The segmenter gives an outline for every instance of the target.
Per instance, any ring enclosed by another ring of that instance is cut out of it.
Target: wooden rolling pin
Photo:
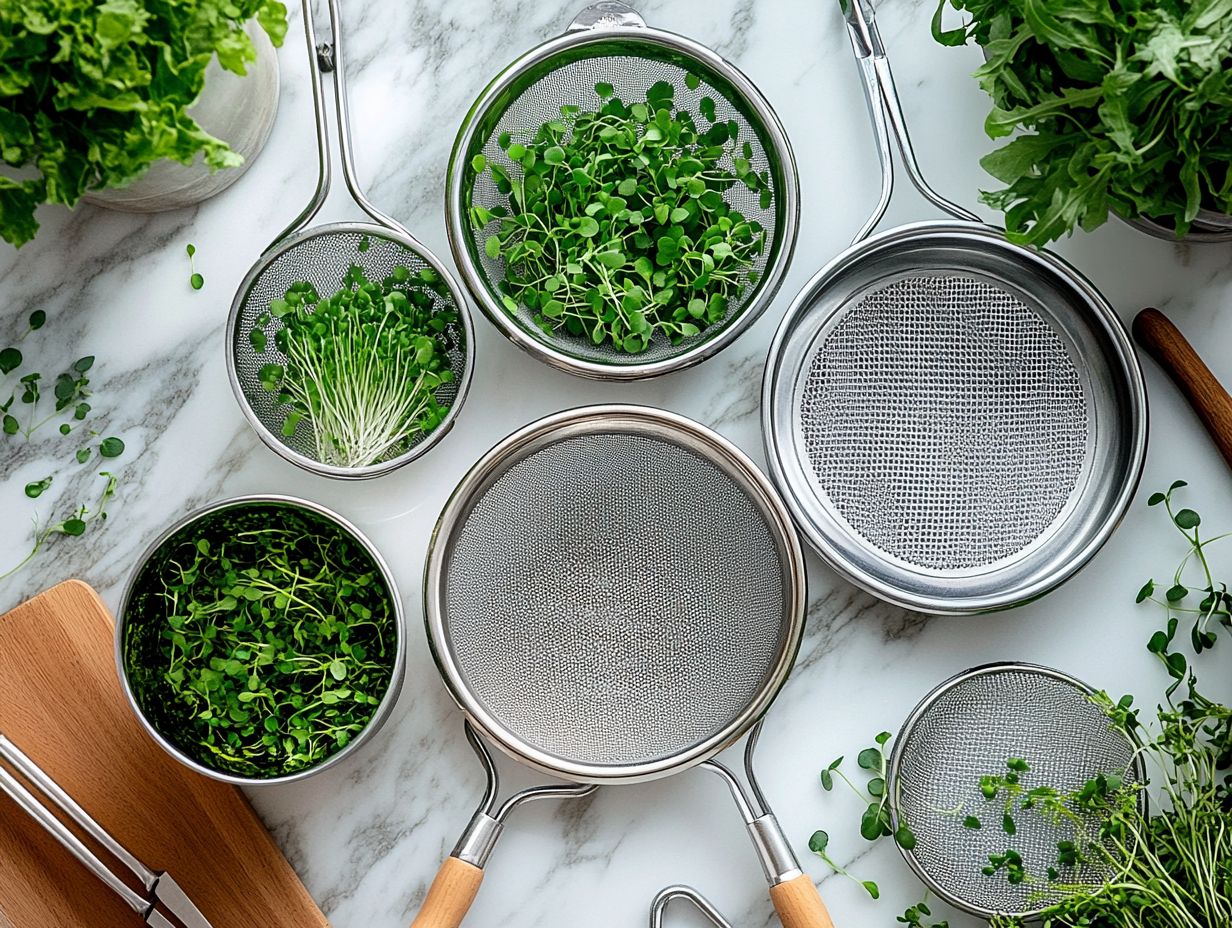
[[[1180,389],[1203,422],[1228,464],[1232,468],[1232,398],[1177,327],[1159,309],[1147,308],[1139,313],[1133,323],[1133,332],[1136,340],[1159,364]]]

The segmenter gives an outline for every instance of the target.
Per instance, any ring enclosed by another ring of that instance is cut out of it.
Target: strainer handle
[[[430,887],[420,910],[410,928],[458,928],[468,912],[478,892],[483,876],[483,869],[452,856],[445,859]]]
[[[332,74],[336,126],[344,181],[353,202],[376,223],[415,241],[406,228],[373,205],[364,192],[358,180],[352,152],[342,42],[339,0],[328,0],[330,27],[330,44],[318,44],[312,10],[312,0],[302,0],[302,12],[309,57],[318,155],[318,181],[312,198],[296,218],[267,246],[267,252],[288,237],[303,229],[317,215],[329,194],[332,175],[329,136],[329,124],[324,97],[323,74]]]
[[[910,179],[919,192],[930,202],[946,213],[965,221],[982,222],[975,214],[942,196],[932,188],[924,177],[913,149],[901,103],[885,48],[876,24],[873,7],[870,0],[841,0],[854,52],[859,66],[863,88],[873,119],[881,154],[882,135],[887,127],[891,130]],[[882,157],[882,194],[877,208],[856,237],[857,242],[870,233],[882,217],[889,200],[888,192],[892,187],[893,161]],[[878,111],[883,114],[879,122]]]
[[[801,874],[793,879],[770,887],[770,896],[780,920],[784,928],[835,928],[833,923],[815,885],[807,874]]]
[[[1133,321],[1133,333],[1139,344],[1156,360],[1185,396],[1204,424],[1228,464],[1232,467],[1232,398],[1190,343],[1175,325],[1158,309],[1148,308],[1141,311]]]

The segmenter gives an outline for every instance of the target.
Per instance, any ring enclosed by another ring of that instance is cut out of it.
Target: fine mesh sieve
[[[919,704],[903,725],[890,758],[887,788],[896,828],[905,823],[917,837],[914,849],[901,853],[927,886],[946,901],[980,917],[1033,915],[1057,899],[1044,878],[1049,867],[1057,867],[1058,841],[1074,840],[1079,831],[1073,823],[1057,823],[1032,809],[1014,814],[1016,832],[1012,838],[1001,829],[1002,801],[985,801],[979,788],[981,776],[1005,774],[1009,758],[1024,759],[1031,769],[1021,775],[1023,787],[1050,786],[1067,793],[1100,774],[1124,776],[1127,783],[1145,782],[1137,747],[1092,700],[1093,690],[1059,671],[1027,664],[1007,663],[975,668],[944,682]],[[982,872],[992,854],[1003,854],[1009,847],[1021,854],[1025,869],[1037,879],[1013,885],[1003,872],[987,877]],[[1107,874],[1092,863],[1059,869],[1066,883],[1098,885]],[[979,830],[963,827],[964,817],[972,814],[984,824]],[[1093,813],[1085,825],[1092,835],[1100,821]]]
[[[798,222],[798,180],[795,162],[786,135],[770,105],[746,76],[712,51],[684,37],[651,28],[627,5],[609,0],[586,8],[563,36],[546,42],[507,67],[483,92],[461,128],[450,159],[447,195],[448,231],[455,261],[484,313],[513,342],[550,365],[586,377],[611,380],[638,380],[691,366],[718,352],[750,325],[771,302],[781,283],[795,247]],[[650,87],[662,79],[674,84],[677,103],[694,114],[705,96],[715,101],[717,119],[738,124],[740,140],[752,144],[751,164],[757,172],[768,171],[773,195],[769,208],[761,208],[758,195],[738,183],[723,194],[727,203],[766,229],[765,249],[742,279],[745,286],[723,320],[675,346],[658,337],[642,353],[630,354],[562,332],[548,335],[533,322],[534,313],[523,306],[514,315],[502,303],[503,263],[486,255],[485,241],[495,227],[475,228],[470,217],[471,206],[507,206],[488,173],[476,173],[471,161],[481,153],[488,163],[502,164],[516,178],[522,170],[497,143],[502,132],[526,142],[543,123],[561,118],[560,106],[598,104],[593,88],[602,81],[611,84],[622,99],[643,98]],[[685,76],[696,79],[698,86],[690,89]]]
[[[943,613],[982,612],[1017,605],[1044,594],[1078,570],[1108,537],[1133,497],[1145,456],[1146,416],[1143,377],[1123,325],[1103,296],[1073,268],[1051,253],[1022,248],[929,188],[915,160],[887,60],[866,0],[848,4],[848,29],[863,79],[883,169],[880,202],[852,245],[814,276],[791,305],[771,345],[763,389],[763,426],[771,472],[804,535],[841,574],[878,596],[910,608]],[[910,224],[865,238],[883,216],[892,188],[891,134],[917,189],[957,219]]]
[[[227,360],[231,385],[245,415],[263,442],[283,458],[315,474],[346,479],[361,479],[383,475],[424,454],[451,429],[470,383],[474,348],[468,309],[461,289],[447,268],[400,224],[375,207],[365,196],[356,177],[350,143],[338,0],[329,0],[332,43],[317,46],[310,0],[303,0],[303,13],[306,37],[313,73],[312,84],[319,158],[318,184],[312,199],[298,217],[272,243],[242,281],[232,304],[227,326]],[[290,285],[307,280],[323,298],[349,286],[348,273],[358,266],[369,281],[383,281],[402,266],[413,276],[425,271],[435,272],[428,292],[436,309],[453,309],[458,319],[442,334],[452,379],[435,390],[436,400],[450,411],[430,433],[419,435],[376,462],[363,466],[344,466],[330,461],[307,418],[299,421],[289,435],[283,431],[288,409],[277,401],[277,394],[262,387],[261,368],[270,363],[286,363],[274,340],[282,324],[278,318],[269,318],[271,301],[284,297]],[[321,75],[332,74],[338,139],[345,183],[352,199],[372,221],[332,223],[307,227],[326,199],[330,186],[330,149]],[[251,335],[256,328],[264,332],[264,347],[258,351]]]
[[[813,918],[797,925],[829,925],[812,883],[803,875],[751,775],[755,729],[745,750],[752,795],[712,756],[750,731],[774,698],[792,666],[802,632],[805,582],[802,555],[787,514],[770,485],[738,449],[708,429],[671,413],[634,406],[599,406],[566,411],[531,424],[498,444],[465,477],[442,512],[425,565],[425,615],[431,649],[447,687],[473,727],[521,763],[576,784],[619,784],[664,777],[703,764],[726,780],[754,838],[776,902],[788,894]],[[471,740],[489,772],[489,794],[433,886],[417,925],[437,925],[445,897],[435,889],[467,876],[475,885],[507,812],[537,791],[520,794],[495,812],[495,769],[480,737]],[[578,795],[587,788],[557,786],[550,795]]]

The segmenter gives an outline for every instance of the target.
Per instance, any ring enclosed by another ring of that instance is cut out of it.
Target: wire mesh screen
[[[798,399],[801,436],[816,482],[834,507],[861,537],[886,553],[916,566],[937,570],[974,569],[1010,557],[1047,532],[1074,493],[1087,458],[1090,435],[1087,398],[1065,335],[1015,296],[985,279],[964,274],[912,275],[884,284],[853,303],[815,349]]]
[[[261,368],[270,363],[286,364],[286,358],[276,345],[276,335],[282,324],[278,318],[268,318],[271,302],[284,297],[290,285],[304,281],[311,282],[323,299],[348,286],[346,275],[351,267],[358,265],[369,280],[382,281],[401,265],[414,275],[431,266],[421,255],[402,242],[387,236],[380,227],[352,224],[345,229],[325,228],[310,233],[276,255],[262,266],[243,295],[235,327],[230,334],[236,377],[245,401],[268,434],[287,448],[309,459],[319,461],[318,444],[308,417],[298,422],[291,435],[284,434],[283,427],[289,409],[277,401],[277,393],[262,387]],[[448,359],[455,378],[437,389],[435,396],[442,406],[452,406],[466,367],[466,334],[460,322],[447,329]],[[443,283],[433,300],[439,308],[455,307],[461,315],[466,311]],[[417,435],[407,446],[398,448],[392,457],[406,455],[432,433]],[[264,332],[264,350],[258,352],[250,335],[255,328]]]
[[[646,100],[647,91],[659,80],[673,84],[677,107],[694,115],[700,127],[708,124],[699,114],[703,97],[715,102],[715,120],[736,124],[739,143],[749,142],[753,151],[749,160],[755,172],[769,171],[773,197],[768,209],[761,208],[758,195],[737,182],[723,194],[729,205],[765,229],[765,246],[750,266],[739,274],[742,289],[721,321],[674,346],[660,334],[639,354],[622,353],[609,342],[596,346],[588,338],[561,331],[548,335],[534,321],[535,313],[522,305],[515,315],[503,307],[498,310],[541,344],[575,358],[609,365],[634,365],[668,360],[700,346],[733,324],[761,294],[768,266],[786,253],[778,237],[783,222],[781,193],[789,153],[779,149],[742,94],[709,68],[683,54],[672,55],[655,46],[628,41],[588,46],[584,58],[575,52],[558,60],[550,58],[477,117],[480,127],[462,159],[469,206],[508,207],[510,198],[497,189],[490,171],[477,175],[470,166],[474,155],[483,154],[488,162],[503,165],[514,179],[523,173],[520,165],[510,160],[498,141],[504,132],[515,142],[527,143],[544,123],[562,119],[561,105],[576,105],[598,109],[601,103],[593,88],[600,82],[611,84],[617,96],[629,103]],[[497,228],[496,222],[479,229],[469,219],[471,242],[459,259],[468,262],[482,279],[493,306],[501,306],[500,284],[505,276],[504,260],[487,256],[484,242]],[[734,167],[730,152],[720,164],[728,172]],[[686,84],[687,74],[700,81],[695,89]]]
[[[789,642],[791,588],[781,540],[757,502],[715,460],[658,436],[616,430],[560,438],[509,463],[501,475],[467,505],[447,548],[441,594],[446,644],[467,687],[511,738],[569,762],[620,767],[672,757],[720,733],[762,696]]]
[[[890,785],[892,803],[898,822],[908,824],[918,841],[910,855],[929,884],[978,914],[1023,914],[1039,910],[1053,897],[1047,890],[1047,868],[1056,866],[1065,882],[1099,883],[1102,873],[1092,865],[1058,867],[1058,841],[1074,839],[1079,830],[1071,823],[1057,823],[1038,811],[1026,810],[1013,815],[1017,833],[1010,837],[1003,828],[1004,800],[985,801],[980,789],[981,776],[1006,774],[1010,758],[1025,760],[1031,769],[1020,776],[1023,787],[1048,786],[1069,792],[1099,774],[1136,775],[1133,746],[1082,688],[1068,681],[1027,668],[978,673],[949,686],[899,735],[897,775]],[[1004,854],[1008,848],[1018,851],[1032,880],[1013,886],[1003,871],[988,877],[981,872],[992,854]],[[968,814],[981,820],[978,830],[963,826]],[[1087,825],[1092,835],[1099,818],[1088,818]]]

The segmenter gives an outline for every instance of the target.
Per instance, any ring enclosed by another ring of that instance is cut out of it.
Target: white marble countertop
[[[307,475],[269,453],[247,427],[225,381],[223,325],[233,291],[252,260],[307,199],[316,169],[303,45],[294,23],[281,57],[284,91],[272,140],[252,169],[223,195],[194,210],[144,217],[89,209],[43,211],[41,236],[19,253],[0,249],[0,344],[19,330],[31,309],[45,309],[51,321],[22,346],[46,370],[94,353],[97,427],[125,438],[120,489],[106,526],[82,539],[57,539],[25,569],[0,585],[0,610],[71,575],[90,581],[114,608],[123,580],[149,538],[185,510],[221,496],[274,490],[319,500],[359,523],[392,563],[411,617],[409,676],[401,701],[377,742],[343,768],[296,786],[255,791],[253,801],[336,928],[396,928],[407,924],[482,791],[481,775],[419,633],[419,581],[428,533],[450,489],[472,461],[507,431],[551,411],[587,402],[622,400],[664,406],[712,425],[760,460],[759,383],[768,341],[788,301],[814,270],[846,244],[871,207],[877,184],[874,150],[842,20],[834,4],[797,0],[646,0],[642,12],[653,25],[690,34],[738,63],[760,85],[784,121],[803,171],[802,230],[797,257],[781,296],[762,320],[725,352],[695,370],[631,386],[588,383],[551,371],[507,343],[478,315],[478,364],[472,392],[454,432],[427,457],[383,479],[353,486]],[[768,718],[758,761],[763,785],[809,873],[820,882],[838,926],[888,925],[922,891],[890,845],[871,848],[858,836],[855,800],[820,792],[816,771],[837,754],[853,754],[878,730],[895,727],[926,690],[956,671],[994,659],[1024,659],[1057,666],[1111,691],[1134,691],[1153,704],[1164,683],[1143,646],[1159,615],[1132,602],[1139,585],[1179,561],[1179,540],[1144,503],[1147,493],[1183,476],[1210,523],[1232,527],[1232,476],[1171,384],[1146,361],[1151,407],[1151,448],[1141,491],[1122,527],[1092,563],[1067,586],[1029,607],[991,617],[930,619],[881,604],[840,580],[811,556],[809,625],[796,671]],[[602,790],[592,801],[535,804],[518,813],[498,847],[468,926],[640,926],[654,892],[669,882],[688,881],[708,893],[738,926],[774,924],[764,884],[734,808],[717,778],[694,772],[663,782]],[[579,0],[480,2],[346,0],[352,115],[359,169],[372,197],[447,260],[442,204],[445,161],[461,115],[496,68],[568,24]],[[1166,308],[1227,383],[1232,373],[1232,246],[1171,246],[1114,222],[1058,248],[1100,286],[1127,322],[1144,304]],[[941,49],[927,34],[933,3],[885,0],[879,13],[923,166],[941,192],[969,206],[990,182],[976,162],[992,146],[981,130],[988,102],[968,75],[980,63],[977,49]],[[0,444],[0,566],[19,560],[30,544],[29,524],[96,495],[94,469],[64,465],[75,447],[52,435]],[[819,826],[831,831],[835,856],[883,886],[876,904],[809,854],[804,843]],[[888,222],[932,215],[904,183]],[[192,241],[206,282],[200,293],[189,289],[185,244]],[[59,478],[43,499],[26,500],[21,487],[55,469]],[[697,924],[695,916],[676,913],[673,924]]]

